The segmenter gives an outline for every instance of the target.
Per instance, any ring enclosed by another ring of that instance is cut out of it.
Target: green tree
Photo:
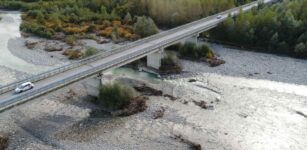
[[[151,18],[143,16],[144,17],[139,17],[138,16],[137,21],[134,25],[134,29],[135,33],[141,36],[141,37],[145,37],[155,34],[159,32],[157,27],[153,20]]]
[[[124,23],[127,24],[131,24],[132,22],[132,17],[130,13],[128,12],[124,18]]]

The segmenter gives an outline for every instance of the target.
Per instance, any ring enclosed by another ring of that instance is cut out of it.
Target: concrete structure
[[[69,65],[65,67],[61,67],[29,78],[25,80],[15,82],[6,86],[0,87],[0,111],[40,96],[49,92],[55,90],[72,83],[96,74],[107,71],[111,69],[119,67],[149,55],[149,59],[148,64],[153,67],[158,68],[161,64],[161,59],[163,56],[161,52],[163,48],[179,42],[183,40],[194,36],[193,40],[197,40],[196,38],[199,33],[209,30],[215,27],[220,23],[227,18],[229,14],[234,16],[238,14],[241,9],[244,12],[248,11],[257,6],[259,1],[257,1],[246,5],[231,9],[213,16],[208,17],[158,34],[152,36],[132,43],[123,47],[107,53],[100,53],[75,63]],[[27,92],[18,95],[14,94],[14,88],[21,83],[27,81],[35,82],[35,88]],[[266,4],[275,0],[262,0],[260,1]]]
[[[148,55],[147,58],[147,67],[153,68],[158,70],[160,67],[162,62],[161,60],[163,59],[164,55],[164,49],[162,48],[160,48],[159,51],[156,52]]]

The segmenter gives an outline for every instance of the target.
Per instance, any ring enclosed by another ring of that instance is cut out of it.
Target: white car
[[[220,19],[222,18],[222,15],[219,15],[215,18]]]
[[[30,82],[25,82],[27,83],[24,83],[19,86],[15,89],[15,92],[16,94],[24,92],[30,90],[34,88],[34,84]]]

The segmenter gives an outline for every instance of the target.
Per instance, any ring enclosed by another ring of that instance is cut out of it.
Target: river
[[[8,44],[9,40],[21,37],[21,34],[19,28],[22,21],[20,12],[12,12],[0,11],[0,18],[2,18],[0,21],[0,66],[4,66],[8,68],[27,73],[32,74],[36,74],[47,70],[51,68],[52,67],[47,66],[43,66],[31,64],[15,56],[10,52],[8,48]]]

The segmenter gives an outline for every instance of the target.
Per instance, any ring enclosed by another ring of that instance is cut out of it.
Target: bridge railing
[[[98,60],[123,51],[140,45],[141,44],[153,41],[154,40],[166,36],[184,29],[206,21],[211,19],[219,15],[228,14],[234,11],[251,5],[254,5],[259,2],[256,1],[248,4],[233,8],[229,10],[219,13],[215,15],[204,18],[184,25],[165,31],[160,33],[131,43],[116,49],[108,51],[109,52],[101,52],[97,54],[87,58],[71,63],[67,65],[44,72],[36,75],[34,75],[25,79],[14,82],[1,87],[0,88],[0,94],[2,94],[12,90],[19,85],[25,82],[36,82],[41,80],[67,71],[81,66]]]
[[[73,82],[94,74],[99,72],[103,70],[107,70],[117,66],[123,65],[124,64],[128,61],[133,61],[135,58],[144,56],[145,55],[155,49],[164,45],[168,44],[173,41],[164,41],[156,45],[153,45],[140,51],[135,52],[126,56],[118,58],[112,61],[102,65],[89,69],[88,71],[82,72],[73,76],[64,79],[45,86],[39,89],[34,90],[29,93],[25,93],[12,99],[11,100],[0,103],[0,111],[17,104],[19,104],[26,101],[36,97],[45,93],[56,89],[66,85]],[[195,32],[191,33],[186,33],[175,38],[174,40],[179,40],[200,31],[205,29],[197,29]],[[207,26],[207,30],[215,26],[215,24],[214,24]]]

